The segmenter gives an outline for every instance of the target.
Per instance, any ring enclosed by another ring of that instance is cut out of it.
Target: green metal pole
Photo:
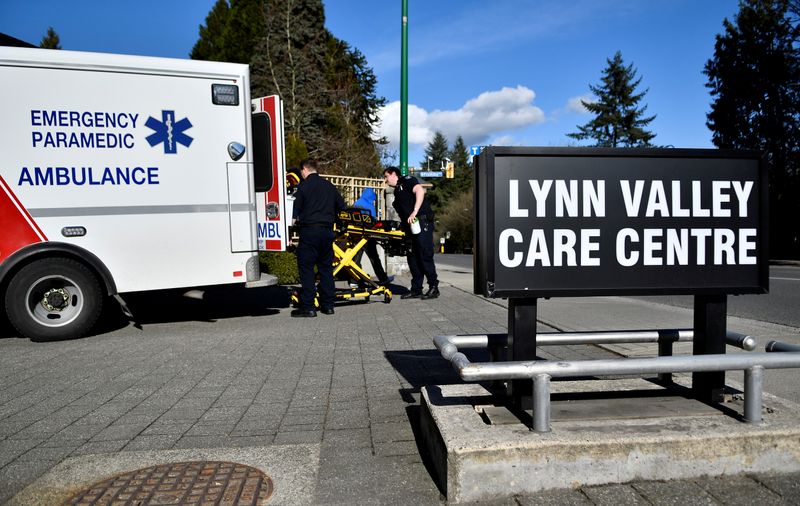
[[[400,171],[404,176],[408,174],[408,0],[402,0],[401,63],[401,107],[400,142]]]

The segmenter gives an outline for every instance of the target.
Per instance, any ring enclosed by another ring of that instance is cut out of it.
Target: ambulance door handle
[[[238,161],[245,153],[245,146],[237,142],[232,142],[228,144],[227,150],[229,155],[233,161]]]

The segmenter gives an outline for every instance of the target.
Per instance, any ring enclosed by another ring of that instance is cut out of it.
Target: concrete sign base
[[[741,422],[742,397],[729,387],[725,403],[711,407],[686,398],[670,398],[670,392],[644,379],[552,382],[553,403],[551,433],[530,432],[525,421],[500,407],[493,406],[490,392],[478,385],[427,386],[421,390],[422,438],[433,459],[438,480],[450,503],[496,499],[554,489],[647,480],[666,480],[756,472],[794,472],[800,469],[800,406],[764,393],[763,423],[754,425]],[[637,403],[641,410],[630,409]]]

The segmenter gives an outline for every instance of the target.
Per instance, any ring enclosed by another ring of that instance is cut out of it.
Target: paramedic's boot
[[[430,287],[428,291],[420,297],[424,300],[436,298],[438,298],[440,294],[438,287],[439,286],[432,286],[434,287]]]
[[[401,294],[401,299],[419,298],[423,295],[421,290],[416,290],[412,289],[406,293],[402,295]]]
[[[388,276],[386,279],[380,280],[376,283],[379,285],[384,287],[390,285],[393,280],[396,278],[393,274],[392,276]]]
[[[291,317],[316,317],[317,315],[315,310],[300,309],[296,309],[291,311]]]

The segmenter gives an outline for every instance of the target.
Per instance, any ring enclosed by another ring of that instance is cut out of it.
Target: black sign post
[[[693,325],[695,338],[693,342],[693,354],[724,354],[726,350],[725,340],[727,296],[723,295],[695,295],[694,300],[694,317]],[[692,377],[692,387],[695,397],[705,402],[719,402],[723,400],[725,377],[724,371],[717,372],[693,372]]]
[[[487,147],[476,157],[475,234],[476,254],[474,292],[489,297],[510,298],[508,360],[535,360],[537,298],[561,296],[643,295],[695,295],[694,354],[725,353],[726,295],[768,292],[767,175],[761,152],[671,149],[530,148]],[[711,401],[721,399],[725,373],[695,373],[692,386],[696,397]],[[530,392],[530,385],[512,384],[513,397]]]
[[[507,356],[507,361],[524,360],[536,360],[536,346],[537,298],[523,299],[511,298],[509,302]],[[515,380],[508,383],[506,392],[510,399],[514,400],[515,406],[521,409],[523,405],[531,405],[527,401],[532,395],[532,384],[530,380]]]

